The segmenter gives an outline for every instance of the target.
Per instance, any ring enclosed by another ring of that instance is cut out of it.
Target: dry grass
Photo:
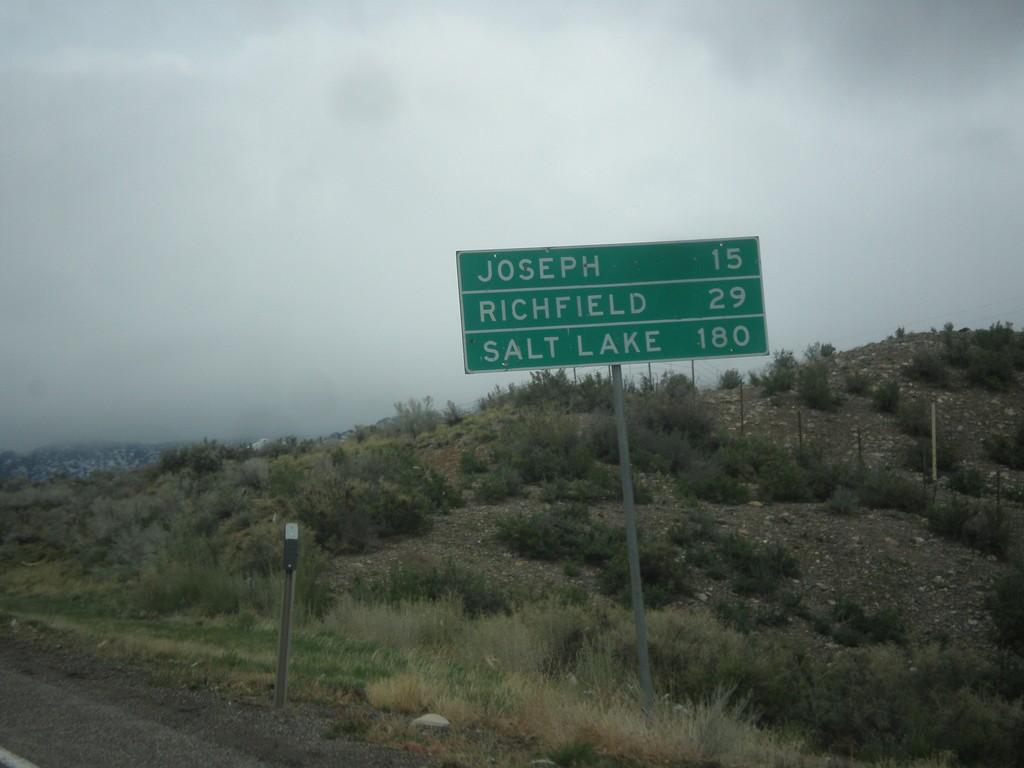
[[[649,719],[641,706],[638,687],[618,654],[632,629],[629,615],[554,605],[533,605],[513,614],[470,620],[461,615],[457,603],[428,606],[409,604],[393,607],[344,603],[326,621],[332,628],[359,638],[392,644],[413,654],[416,660],[409,668],[366,685],[367,698],[375,708],[412,715],[434,712],[444,715],[462,730],[487,729],[497,738],[528,741],[544,754],[574,743],[590,744],[603,756],[649,764],[711,760],[723,765],[801,765],[803,760],[796,745],[784,745],[757,727],[745,713],[743,699],[732,690],[719,690],[706,700],[695,702],[661,702]],[[597,620],[605,624],[601,633],[587,626]]]

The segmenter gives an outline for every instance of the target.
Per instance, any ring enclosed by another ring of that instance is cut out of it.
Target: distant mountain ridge
[[[0,480],[21,476],[32,482],[41,482],[56,476],[83,477],[98,471],[119,471],[132,469],[155,462],[164,452],[178,443],[167,443],[151,445],[134,443],[80,443],[43,447],[24,454],[7,451],[0,453]]]

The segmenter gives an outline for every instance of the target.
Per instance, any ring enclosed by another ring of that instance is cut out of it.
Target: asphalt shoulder
[[[187,690],[153,685],[148,670],[87,653],[29,629],[0,628],[0,731],[0,746],[40,766],[75,765],[83,768],[149,765],[153,768],[182,768],[199,764],[216,768],[275,766],[305,766],[309,768],[344,765],[372,768],[419,768],[436,764],[428,757],[326,736],[337,731],[338,712],[306,704],[290,704],[282,711],[273,709],[269,695],[266,702],[225,698],[208,689]]]

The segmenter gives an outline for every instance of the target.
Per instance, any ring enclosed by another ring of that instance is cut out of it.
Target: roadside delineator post
[[[277,675],[275,685],[274,706],[277,710],[283,708],[287,697],[288,679],[288,670],[291,640],[291,628],[295,588],[294,573],[297,566],[298,550],[298,523],[287,523],[285,527],[283,560],[285,576],[280,629]]]

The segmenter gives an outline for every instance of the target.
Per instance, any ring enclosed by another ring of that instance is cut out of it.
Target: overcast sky
[[[1024,325],[1024,2],[1006,1],[692,2],[404,2],[5,0],[0,5],[0,449],[26,450],[56,442],[88,439],[158,441],[323,435],[392,415],[394,402],[427,396],[464,405],[526,374],[464,374],[455,254],[457,250],[759,236],[770,347],[801,351],[818,340],[846,349],[883,339],[898,328],[985,327],[998,320]],[[707,385],[725,368],[767,364],[760,358],[698,364]]]

